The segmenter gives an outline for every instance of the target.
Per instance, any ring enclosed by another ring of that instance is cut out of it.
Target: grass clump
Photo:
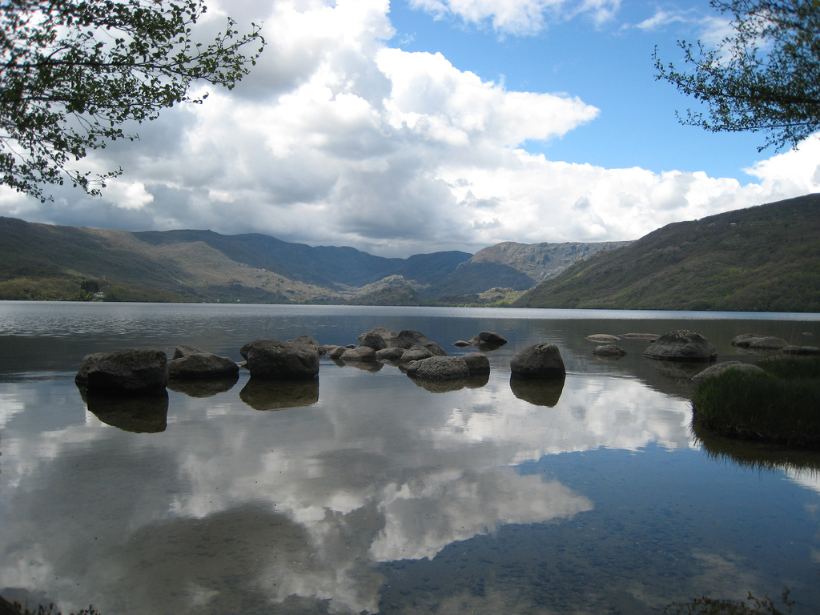
[[[703,382],[697,387],[693,399],[693,421],[695,429],[705,429],[724,436],[775,442],[795,447],[820,449],[820,359],[784,358],[766,360],[761,365],[766,374],[750,374],[731,370]]]

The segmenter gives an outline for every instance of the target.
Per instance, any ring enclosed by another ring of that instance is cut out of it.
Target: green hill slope
[[[696,221],[670,224],[625,247],[596,255],[571,267],[560,275],[540,284],[516,301],[517,306],[563,308],[671,309],[766,311],[820,311],[820,193],[712,216]]]

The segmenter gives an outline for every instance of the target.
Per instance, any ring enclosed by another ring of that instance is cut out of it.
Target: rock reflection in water
[[[184,393],[190,397],[199,398],[204,398],[211,397],[217,394],[229,391],[235,385],[238,380],[238,374],[232,377],[209,380],[170,380],[166,386],[173,391]]]
[[[376,361],[343,361],[340,359],[332,359],[333,363],[339,367],[353,367],[363,371],[375,373],[383,369],[383,363]]]
[[[96,391],[86,391],[82,387],[78,387],[88,410],[103,422],[107,424],[122,430],[135,433],[156,433],[165,431],[167,426],[168,396],[166,391],[155,393],[139,395],[127,395]]]
[[[251,378],[240,392],[239,396],[247,405],[256,410],[265,411],[310,406],[316,404],[319,398],[319,380],[295,381],[274,381],[256,380]]]
[[[413,378],[409,379],[418,386],[432,393],[443,393],[457,391],[467,388],[472,389],[477,389],[481,388],[487,384],[489,380],[489,374],[483,374],[466,378],[451,380],[437,381]]]
[[[550,380],[527,379],[511,377],[510,382],[510,387],[514,395],[518,398],[534,405],[549,407],[554,407],[560,399],[564,386],[565,378]]]

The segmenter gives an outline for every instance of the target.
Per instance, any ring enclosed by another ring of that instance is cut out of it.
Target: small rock
[[[767,336],[753,339],[748,343],[747,348],[754,350],[779,350],[788,345],[787,341],[781,338],[770,336]]]
[[[692,376],[691,380],[696,383],[700,383],[711,378],[718,376],[728,371],[736,371],[754,374],[765,374],[764,370],[756,365],[735,361],[728,361],[713,365]]]
[[[318,351],[321,356],[327,355],[339,347],[340,346],[334,345],[325,344],[318,347]]]
[[[411,362],[407,364],[406,369],[407,375],[414,378],[436,381],[466,379],[471,375],[466,361],[461,357],[454,357],[432,356],[425,359]]]
[[[381,350],[387,347],[384,337],[378,331],[368,331],[358,336],[359,345],[369,347],[376,351]]]
[[[348,348],[344,346],[337,346],[332,350],[328,352],[328,357],[334,360],[339,360],[344,353],[344,352],[348,351]]]
[[[644,351],[643,355],[649,358],[664,360],[691,361],[709,361],[714,359],[717,354],[713,346],[703,336],[696,332],[688,330],[676,330],[664,334]]]
[[[603,344],[614,344],[620,341],[620,337],[614,335],[606,334],[594,334],[586,336],[586,340],[594,343]]]
[[[458,340],[453,343],[454,346],[459,347],[467,347],[472,345],[471,342],[463,340]]]
[[[405,363],[422,360],[434,356],[427,348],[421,347],[415,347],[404,351],[400,359],[400,362]]]
[[[372,362],[376,360],[376,352],[372,347],[366,346],[359,346],[352,349],[346,349],[340,357],[341,360],[345,362]]]
[[[483,331],[471,339],[471,344],[482,347],[497,348],[507,343],[507,339],[495,332]]]
[[[199,352],[185,355],[170,361],[168,365],[169,379],[213,379],[235,377],[238,373],[239,368],[235,362],[227,358],[218,356],[210,353]]]
[[[349,344],[344,347],[347,349],[354,349],[358,346],[355,344]]]
[[[566,370],[558,347],[552,344],[536,344],[520,351],[513,356],[510,364],[512,376],[526,378],[561,378],[565,377]]]
[[[620,337],[624,339],[638,340],[652,342],[656,341],[661,335],[651,333],[631,332],[620,335]]]
[[[383,349],[376,351],[376,359],[382,361],[399,361],[403,355],[406,351],[400,348],[383,348]]]
[[[94,353],[85,357],[75,378],[77,384],[91,390],[105,390],[129,392],[146,392],[163,390],[167,383],[167,358],[165,353],[160,351],[135,349],[113,352]]]
[[[623,357],[626,353],[623,349],[618,346],[614,344],[607,344],[598,346],[593,350],[593,354],[597,356],[608,357]]]
[[[752,341],[765,337],[764,335],[758,334],[745,333],[735,336],[730,343],[734,346],[745,348],[749,346]]]

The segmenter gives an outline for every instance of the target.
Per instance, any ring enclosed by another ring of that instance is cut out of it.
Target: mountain
[[[0,218],[0,299],[90,299],[145,301],[215,301],[273,303],[339,303],[407,305],[424,304],[503,304],[581,258],[610,248],[615,244],[501,244],[483,250],[474,255],[456,250],[414,255],[407,258],[383,258],[349,247],[320,246],[292,243],[261,234],[224,235],[206,230],[188,230],[132,232],[35,224],[9,218]]]
[[[505,265],[528,276],[536,284],[557,275],[578,261],[584,260],[602,251],[608,251],[628,245],[631,242],[615,242],[581,243],[576,242],[525,244],[513,242],[504,242],[480,250],[469,260],[474,264],[492,263]]]
[[[766,311],[820,311],[820,193],[707,217],[700,220],[670,224],[624,247],[600,253],[569,268],[559,275],[543,282],[516,301],[517,306],[563,308],[673,309]]]

